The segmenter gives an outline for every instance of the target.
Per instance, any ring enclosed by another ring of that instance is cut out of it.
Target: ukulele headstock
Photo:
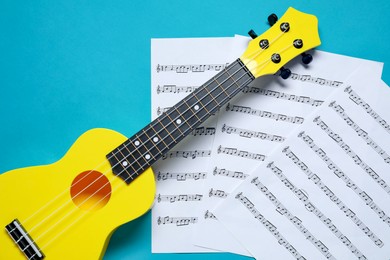
[[[256,78],[263,75],[273,74],[283,67],[282,66],[295,57],[300,54],[321,44],[318,32],[318,21],[316,17],[296,10],[296,9],[290,7],[282,17],[268,30],[262,34],[251,40],[246,50],[240,58],[246,66]]]

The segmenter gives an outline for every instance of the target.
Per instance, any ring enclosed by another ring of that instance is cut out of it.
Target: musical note
[[[233,171],[224,169],[220,169],[216,167],[215,166],[213,173],[215,175],[225,176],[227,177],[239,179],[244,179],[249,176],[247,175],[249,174],[244,174],[243,172]]]
[[[387,258],[388,242],[386,237],[389,210],[386,201],[389,199],[377,185],[352,163],[351,159],[357,164],[368,171],[367,164],[371,165],[369,155],[382,165],[381,159],[371,149],[375,149],[386,157],[385,151],[380,151],[378,146],[367,147],[360,139],[369,137],[386,149],[386,139],[382,141],[378,136],[383,129],[371,123],[378,132],[373,131],[370,126],[363,130],[363,126],[369,125],[371,118],[362,111],[355,113],[349,113],[349,107],[346,103],[351,103],[347,97],[340,99],[341,94],[333,96],[343,107],[336,108],[349,114],[352,118],[341,119],[327,106],[329,102],[315,113],[322,116],[324,122],[317,121],[319,126],[312,124],[313,116],[308,116],[311,120],[300,127],[301,131],[305,130],[311,137],[302,132],[301,140],[297,139],[295,135],[287,140],[285,145],[267,158],[267,162],[252,172],[253,176],[243,182],[237,189],[241,192],[246,193],[246,197],[250,199],[254,206],[249,204],[248,211],[253,213],[256,206],[263,212],[268,219],[278,225],[290,217],[288,210],[289,205],[297,205],[289,212],[295,214],[296,218],[292,218],[290,223],[286,223],[296,236],[293,242],[303,238],[290,224],[294,225],[298,228],[304,223],[321,241],[316,241],[309,235],[305,236],[308,242],[314,243],[318,251],[313,249],[314,253],[331,251],[339,259],[341,251],[348,251],[349,257],[361,259],[371,256],[378,257],[382,254]],[[222,139],[216,144],[227,147],[259,152],[261,150],[249,149],[251,145],[257,143],[253,139],[253,132],[247,132],[241,131],[247,129],[263,131],[270,128],[263,128],[264,123],[258,118],[253,117],[253,124],[247,122],[253,108],[262,109],[268,112],[275,112],[287,115],[301,115],[290,110],[272,109],[272,105],[260,106],[260,100],[255,98],[256,93],[270,96],[268,102],[278,104],[289,103],[289,107],[296,106],[290,101],[282,102],[283,96],[280,88],[272,92],[263,91],[259,88],[248,88],[244,91],[254,93],[252,97],[247,96],[251,102],[230,103],[226,113],[219,122],[218,132],[216,136],[225,136],[226,140]],[[263,250],[250,243],[254,240],[261,241],[268,232],[253,224],[254,219],[241,209],[237,209],[237,201],[229,196],[221,206],[216,208],[215,212],[221,222],[233,232],[243,242],[261,259]],[[293,100],[300,98],[302,103],[310,101],[310,97],[319,101],[323,97],[303,92],[288,92]],[[219,169],[235,169],[236,159],[226,156],[226,164],[212,164]],[[372,179],[385,178],[378,166],[371,164],[375,171],[370,172]],[[249,184],[261,180],[265,185],[260,188],[263,196]],[[270,177],[264,166],[278,173]],[[348,141],[349,143],[339,147],[334,144],[337,142]],[[359,116],[359,112],[369,120],[361,120],[353,116]],[[285,167],[285,175],[275,164]],[[229,117],[238,121],[234,124],[228,121]],[[324,84],[324,80],[319,78],[316,84]],[[234,141],[230,143],[227,138],[229,133]],[[235,195],[240,192],[225,189]],[[345,239],[339,233],[340,231],[347,235]],[[301,104],[309,110],[312,106]],[[382,108],[378,104],[371,103],[375,107]],[[341,131],[329,131],[331,127]],[[360,110],[354,103],[349,105]],[[266,118],[272,117],[269,113],[265,113]],[[344,153],[351,154],[350,160]],[[371,92],[365,85],[365,92]],[[281,149],[285,150],[285,155],[280,153]],[[321,234],[313,231],[324,230]],[[277,205],[281,200],[285,205]],[[320,260],[321,256],[311,258]],[[307,230],[302,229],[302,233],[306,234]],[[294,189],[294,196],[289,192]],[[379,210],[376,206],[380,206],[383,210]],[[344,247],[337,251],[336,247]],[[353,151],[360,154],[352,155]],[[240,170],[246,170],[245,165]],[[372,253],[367,248],[374,249]],[[239,232],[245,228],[246,232]],[[329,118],[335,121],[324,120]],[[366,144],[371,140],[366,139]],[[241,142],[238,146],[235,142]],[[275,205],[275,211],[271,210]],[[356,247],[361,253],[357,253]],[[214,176],[209,177],[214,180]],[[271,90],[275,88],[266,88]]]
[[[152,39],[152,73],[151,77],[153,121],[160,114],[167,118],[167,113],[173,112],[171,118],[175,121],[176,114],[189,115],[186,111],[195,112],[200,109],[198,116],[203,118],[203,111],[207,113],[210,106],[206,103],[207,97],[203,100],[203,93],[198,94],[199,102],[187,99],[182,107],[172,108],[174,104],[180,101],[185,95],[195,93],[199,90],[200,83],[206,82],[219,71],[224,70],[231,58],[241,54],[244,48],[230,48],[236,45],[237,39],[229,38],[205,38],[192,41],[185,39]],[[185,145],[176,149],[183,152],[167,153],[154,167],[157,179],[160,184],[158,190],[160,197],[160,204],[157,197],[152,211],[153,221],[152,251],[161,252],[191,252],[210,251],[193,245],[192,240],[187,238],[192,237],[192,229],[180,228],[174,224],[169,226],[159,225],[155,220],[160,216],[180,217],[185,216],[197,217],[203,220],[205,210],[191,206],[187,203],[197,203],[196,201],[185,203],[186,196],[176,197],[168,197],[174,202],[166,201],[168,195],[182,195],[203,194],[202,201],[207,197],[207,190],[203,193],[203,181],[209,177],[206,173],[211,156],[208,156],[209,152],[199,153],[201,151],[211,150],[216,128],[216,120],[211,119],[199,126],[186,130],[189,135],[186,139]],[[172,51],[179,53],[191,53],[191,55],[171,55]],[[174,131],[173,126],[169,126],[168,131]],[[211,92],[213,83],[209,88]],[[173,231],[176,236],[171,236]],[[148,135],[153,139],[154,135]],[[237,76],[232,75],[238,80]]]
[[[219,71],[223,69],[230,64],[228,63],[224,63],[226,64],[207,64],[181,65],[162,65],[158,64],[156,68],[157,73],[162,72],[172,72],[181,73],[196,72],[215,71]]]
[[[212,197],[225,198],[230,194],[222,190],[214,190],[212,187],[209,192],[209,197]]]
[[[287,179],[283,172],[280,168],[275,166],[275,167],[279,169],[282,173],[278,173],[278,177],[285,186],[302,202],[308,211],[312,213],[317,216],[326,227],[337,237],[343,242],[342,237],[346,238],[340,230],[333,224],[331,219],[329,218],[316,207],[313,202],[309,200],[307,195],[302,190],[297,188],[291,181],[288,180],[289,186],[286,185],[286,182],[282,181]],[[260,188],[265,187],[258,179],[255,183],[251,182],[268,198],[270,198],[271,202],[275,205],[282,205],[277,199],[270,195],[271,193],[267,188],[266,192],[265,190]],[[351,243],[345,246],[358,258],[365,258],[362,252],[359,251],[356,246]],[[316,243],[316,247],[320,249],[323,247],[319,247]],[[271,170],[271,167],[267,168]],[[305,199],[302,198],[305,197]]]
[[[285,137],[269,134],[262,132],[253,131],[246,129],[238,128],[224,124],[221,130],[222,132],[226,132],[228,134],[237,134],[242,137],[249,138],[257,138],[263,140],[267,140],[273,142],[283,142],[285,139]]]
[[[278,228],[269,221],[257,210],[252,202],[245,196],[244,196],[242,192],[240,192],[234,197],[246,208],[247,208],[250,213],[254,215],[254,216],[275,238],[279,243],[282,246],[286,249],[297,259],[306,259],[296,250],[293,251],[289,249],[292,247],[291,245],[282,235],[277,229]]]
[[[357,94],[352,88],[353,87],[349,86],[344,89],[344,93],[348,94],[350,99],[356,104],[364,109],[368,115],[369,115],[383,128],[389,133],[390,133],[390,125],[373,110],[370,105],[359,96]]]
[[[259,110],[248,107],[237,105],[233,105],[229,104],[226,106],[226,110],[241,113],[248,114],[258,116],[263,118],[267,118],[272,119],[278,121],[286,122],[296,124],[301,124],[304,122],[304,118],[296,116],[289,116],[282,114],[275,113],[267,111]]]
[[[197,150],[193,151],[171,151],[167,153],[162,156],[162,160],[164,160],[168,158],[179,158],[190,159],[194,159],[198,157],[210,157],[211,155],[211,150]]]
[[[382,220],[390,226],[390,217],[386,215],[373,200],[370,200],[370,202],[368,205],[362,196],[363,190],[350,179],[328,156],[324,156],[326,157],[320,158],[327,164],[332,164],[333,166],[333,170],[334,174],[344,181],[346,183],[347,187],[354,191],[366,204],[369,208],[373,210],[379,217]],[[317,152],[320,148],[316,145],[311,137],[308,138],[312,140],[309,147],[318,155]],[[302,132],[297,136],[299,137],[307,144],[306,140],[308,139],[304,137],[308,136]],[[382,186],[385,184],[383,180],[383,182],[379,184]]]
[[[218,151],[216,152],[229,155],[236,156],[249,159],[263,161],[266,159],[265,155],[259,154],[241,150],[239,150],[236,148],[231,148],[219,146]]]
[[[299,80],[305,82],[309,82],[317,85],[324,86],[328,86],[337,88],[341,86],[343,83],[344,82],[330,80],[317,77],[314,77],[310,75],[300,75],[296,73],[292,73],[290,77],[288,78],[291,80]]]
[[[170,180],[185,181],[189,179],[195,180],[206,179],[207,177],[207,173],[205,172],[185,173],[176,173],[162,172],[158,172],[157,176],[157,180],[160,181]]]
[[[205,212],[204,218],[206,219],[210,219],[217,220],[216,216],[208,210]]]
[[[282,99],[299,103],[307,104],[313,106],[317,107],[321,105],[325,101],[321,100],[317,100],[306,96],[299,96],[295,95],[267,89],[250,86],[246,86],[243,90],[243,93],[253,93],[269,97],[273,97],[278,99]]]
[[[216,130],[215,127],[198,127],[193,130],[192,129],[191,135],[196,136],[200,136],[215,135]]]
[[[197,223],[198,219],[197,217],[171,217],[167,216],[163,217],[159,216],[157,219],[157,224],[160,225],[174,224],[177,226],[188,226],[189,224],[193,224]]]
[[[333,108],[333,109],[357,134],[359,136],[379,155],[383,158],[386,163],[390,164],[390,158],[389,154],[387,154],[385,150],[381,148],[378,144],[371,139],[367,132],[362,129],[359,125],[352,121],[352,120],[341,106],[334,101],[330,103],[329,107]],[[336,142],[340,143],[343,140],[340,138],[336,139],[334,138]],[[329,135],[334,134],[332,135],[336,135],[336,134],[332,132],[333,133],[329,133]]]
[[[168,85],[158,85],[156,89],[157,93],[158,94],[162,93],[165,94],[169,94],[173,93],[175,94],[186,93],[190,93],[196,90],[200,86],[186,86]]]
[[[324,250],[324,246],[322,242],[314,237],[314,235],[310,233],[308,229],[303,225],[301,220],[290,212],[280,201],[276,199],[272,193],[264,185],[258,178],[255,178],[251,183],[257,187],[262,193],[265,197],[269,199],[275,206],[275,210],[279,213],[284,216],[307,238],[309,237],[312,239],[308,240],[319,249],[322,254],[328,259],[335,259],[332,254],[328,250]]]
[[[288,148],[283,149],[282,153],[286,155],[286,157],[291,159],[294,164],[297,165],[308,178],[308,179],[313,181],[318,188],[344,213],[347,218],[348,218],[360,229],[379,247],[383,247],[384,244],[356,215],[338,196],[334,194],[329,187],[325,185],[321,179],[307,167],[305,163],[292,152],[290,148],[286,147]],[[360,192],[360,197],[362,197],[363,193],[368,196],[365,192]],[[383,243],[378,243],[378,240],[382,242]]]
[[[158,203],[163,202],[168,202],[172,203],[177,202],[199,201],[201,201],[203,196],[204,195],[198,194],[189,194],[171,195],[164,195],[158,194],[158,195],[157,199]]]
[[[358,165],[373,179],[389,194],[390,194],[390,186],[370,167],[351,149],[349,145],[345,143],[341,137],[339,137],[337,142],[333,137],[332,139],[342,148],[345,153],[351,157],[356,165]],[[321,129],[330,136],[338,135],[329,127],[327,125],[322,119],[321,121],[321,117],[317,117],[314,121],[320,128]],[[388,157],[387,153],[386,155],[386,159]]]

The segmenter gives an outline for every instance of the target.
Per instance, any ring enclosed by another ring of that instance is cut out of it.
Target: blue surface
[[[245,34],[252,28],[260,34],[268,28],[266,21],[268,15],[273,12],[281,16],[290,5],[302,11],[314,14],[318,17],[322,44],[318,49],[326,51],[386,62],[383,79],[390,83],[390,71],[387,64],[390,64],[389,42],[390,36],[389,23],[390,0],[368,1],[364,0],[316,1],[303,0],[289,1],[236,1],[226,0],[206,1],[158,0],[126,1],[76,1],[72,0],[56,1],[34,1],[0,0],[0,129],[0,172],[24,166],[52,163],[60,158],[79,135],[90,128],[103,127],[113,129],[129,136],[149,122],[150,118],[150,39],[160,37],[195,37],[232,36],[236,34]],[[150,213],[122,227],[114,234],[104,259],[200,259],[206,257],[210,259],[248,259],[230,254],[151,254],[151,232]]]

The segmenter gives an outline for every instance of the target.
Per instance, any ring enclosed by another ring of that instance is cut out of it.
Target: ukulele
[[[0,233],[0,259],[26,259],[36,260],[45,258],[50,259],[99,259],[103,256],[111,235],[119,226],[144,214],[151,208],[155,198],[156,184],[151,165],[179,142],[256,78],[265,75],[279,73],[284,79],[292,73],[281,67],[296,56],[320,44],[316,17],[289,8],[279,21],[274,20],[271,28],[259,36],[250,30],[251,40],[246,50],[240,58],[233,62],[203,85],[142,129],[129,139],[115,131],[104,129],[92,129],[80,136],[61,160],[49,165],[37,166],[13,170],[0,175],[0,225],[3,229]]]

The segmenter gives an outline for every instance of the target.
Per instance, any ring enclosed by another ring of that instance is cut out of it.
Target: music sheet
[[[193,226],[197,226],[201,217],[197,206],[203,199],[202,184],[209,176],[208,167],[211,156],[211,147],[215,132],[216,118],[211,118],[178,145],[153,166],[157,182],[157,191],[156,200],[152,212],[152,252],[160,253],[177,252],[208,252],[212,250],[194,246],[191,239]],[[234,37],[222,38],[167,39],[152,39],[151,45],[152,95],[152,118],[154,119],[173,105],[224,68],[228,63],[233,61],[241,55],[242,50],[236,47]]]
[[[214,208],[225,199],[232,190],[244,180],[249,178],[250,172],[267,158],[271,151],[284,142],[293,129],[303,124],[307,116],[323,104],[325,98],[344,85],[343,83],[347,76],[365,63],[375,68],[375,75],[380,78],[383,64],[314,50],[313,55],[314,61],[307,66],[302,65],[298,59],[289,64],[292,74],[290,78],[285,81],[278,76],[269,76],[258,79],[222,109],[219,114],[218,123],[212,151],[213,157],[208,171],[210,175],[204,183],[204,198],[201,204],[202,217],[194,235],[194,244],[204,247],[245,255],[250,255],[221,225],[217,220],[219,216],[214,213]]]
[[[256,258],[273,259],[388,259],[390,252],[390,133],[388,101],[390,97],[390,89],[370,67],[361,67],[354,76],[313,115],[281,146],[261,165],[216,209],[219,219],[246,247]]]

